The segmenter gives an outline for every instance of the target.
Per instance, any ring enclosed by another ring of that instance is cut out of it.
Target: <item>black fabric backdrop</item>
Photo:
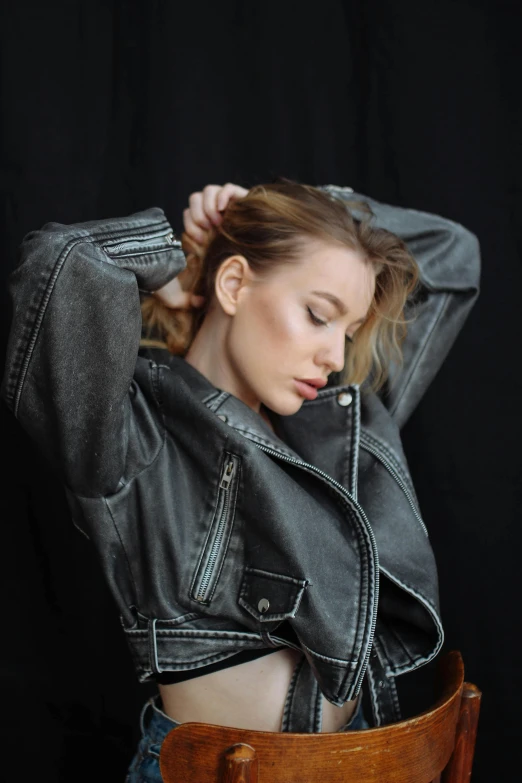
[[[483,697],[473,781],[511,780],[508,770],[520,762],[520,656],[516,630],[520,630],[521,464],[520,294],[521,290],[522,200],[520,9],[518,2],[420,2],[416,0],[323,0],[319,3],[230,0],[202,3],[108,0],[37,2],[1,0],[1,62],[0,242],[2,265],[1,308],[3,349],[11,313],[6,282],[23,235],[48,221],[71,222],[129,213],[150,206],[161,206],[177,230],[189,193],[209,183],[235,182],[247,186],[281,175],[313,184],[343,184],[392,203],[440,213],[468,226],[481,240],[483,264],[481,296],[450,355],[404,432],[405,447],[439,565],[446,648],[462,650],[468,679],[480,685]],[[88,543],[71,525],[60,485],[2,404],[1,657],[1,781],[122,781],[136,741],[139,706],[152,690],[136,682],[116,615]],[[402,680],[404,704],[411,713],[429,697],[430,666]]]

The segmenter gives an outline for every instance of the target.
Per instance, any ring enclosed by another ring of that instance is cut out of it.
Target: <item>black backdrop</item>
[[[41,2],[0,1],[1,81],[0,217],[2,349],[6,341],[10,312],[6,283],[22,235],[48,221],[75,222],[161,206],[177,230],[190,192],[210,183],[235,182],[247,186],[282,175],[313,184],[338,183],[389,202],[439,213],[465,224],[479,236],[483,257],[482,294],[451,353],[404,432],[405,447],[440,568],[442,609],[448,648],[462,650],[468,679],[480,685],[483,699],[473,781],[511,780],[508,770],[520,762],[520,656],[516,630],[520,631],[521,457],[520,307],[522,230],[521,59],[519,53],[522,15],[517,1],[324,0],[320,3],[232,0],[198,3],[152,0],[69,0]],[[61,488],[7,410],[2,406],[1,666],[1,781],[122,780],[136,740],[139,704],[151,691],[136,683],[118,621],[87,541],[71,526]],[[427,690],[427,676],[403,685],[406,706]]]

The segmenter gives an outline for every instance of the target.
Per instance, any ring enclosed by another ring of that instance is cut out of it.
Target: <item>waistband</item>
[[[141,711],[140,720],[141,737],[148,736],[152,744],[161,744],[169,732],[180,725],[164,713],[160,708],[161,698],[159,693],[149,699],[144,705]]]

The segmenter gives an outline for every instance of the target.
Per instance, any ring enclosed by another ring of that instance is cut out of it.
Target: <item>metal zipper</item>
[[[379,590],[379,561],[376,540],[372,529],[361,506],[357,502],[344,487],[329,475],[312,465],[287,456],[275,450],[261,445],[255,441],[252,441],[259,449],[284,461],[295,465],[316,474],[333,486],[353,503],[360,515],[370,539],[372,551],[375,563],[375,597],[371,620],[369,640],[361,668],[355,686],[355,694],[359,693],[368,664],[371,652],[376,625]]]
[[[166,229],[140,237],[136,236],[115,244],[108,242],[103,244],[104,251],[110,256],[113,254],[118,255],[123,251],[128,251],[122,254],[134,255],[147,252],[147,246],[153,246],[157,249],[165,250],[174,247],[181,247],[181,242],[175,238],[171,228]],[[161,247],[163,239],[167,244]],[[134,248],[137,252],[131,252]]]
[[[238,459],[232,455],[228,455],[220,478],[216,517],[218,521],[215,527],[215,533],[211,545],[206,544],[205,549],[208,553],[204,565],[200,565],[197,572],[195,585],[192,591],[193,598],[201,602],[206,602],[212,583],[212,579],[229,519],[230,513],[233,509],[231,502],[231,488],[232,482],[237,472]]]
[[[421,526],[426,536],[428,537],[428,531],[417,509],[414,501],[408,488],[392,465],[378,449],[367,441],[364,437],[364,434],[361,434],[360,443],[361,447],[377,458],[394,479],[402,490],[417,520]]]

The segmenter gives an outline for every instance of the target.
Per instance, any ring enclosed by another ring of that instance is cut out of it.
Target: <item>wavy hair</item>
[[[214,228],[203,254],[198,258],[188,237],[183,234],[182,241],[187,258],[187,269],[183,273],[182,288],[204,297],[204,307],[185,310],[168,308],[152,296],[145,297],[142,303],[143,326],[143,345],[162,345],[174,354],[185,355],[213,300],[216,274],[222,262],[232,255],[244,255],[254,273],[266,274],[279,265],[299,262],[308,239],[345,246],[356,252],[374,269],[376,277],[375,293],[366,319],[356,332],[352,343],[348,343],[342,381],[360,384],[368,378],[373,389],[378,389],[385,383],[391,362],[399,366],[402,360],[401,346],[407,331],[406,303],[418,283],[418,266],[403,240],[391,232],[373,225],[371,208],[364,202],[343,200],[321,189],[287,180],[281,180],[274,183],[255,186],[242,198],[231,202],[224,211],[221,224]]]

